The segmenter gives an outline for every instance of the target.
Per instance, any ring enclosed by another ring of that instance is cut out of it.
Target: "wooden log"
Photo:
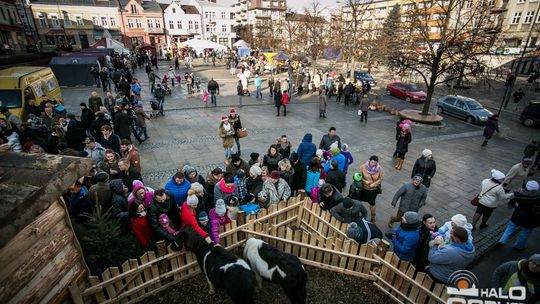
[[[447,299],[443,297],[443,292],[446,291],[446,286],[443,284],[437,283],[435,284],[432,292],[437,296],[441,297],[444,301],[445,300]],[[436,304],[438,303],[436,299],[430,296],[428,304]]]
[[[403,272],[406,274],[406,277],[401,277],[403,278],[403,282],[399,288],[400,292],[406,294],[409,292],[411,284],[412,279],[413,280],[415,272],[415,267],[411,264],[409,264],[409,266],[407,270]]]
[[[300,258],[307,259],[309,250],[305,247],[304,247],[299,244],[305,244],[309,243],[310,235],[310,234],[304,231],[302,231],[301,242],[296,244],[297,245],[298,245],[300,249],[300,254],[298,255]]]
[[[331,229],[335,231],[339,235],[344,238],[346,238],[346,234],[337,228],[331,225],[320,216],[316,214],[316,211],[306,209],[305,212],[311,214],[311,218],[309,224],[316,229],[318,223],[319,223],[319,225],[326,225]],[[317,224],[316,221],[318,222]]]
[[[45,290],[46,294],[40,299],[40,303],[55,304],[63,304],[67,302],[73,298],[69,289],[71,283],[79,289],[85,287],[87,282],[88,273],[83,265],[79,264],[75,264],[73,267],[63,274],[62,278],[51,289]]]
[[[389,291],[386,288],[390,289],[394,287],[390,286],[392,285],[384,284],[385,282],[383,281],[378,281],[373,284],[373,285],[377,287],[377,288],[388,296],[395,302],[401,304],[405,303],[399,299],[396,297]],[[383,285],[385,286],[384,288]],[[381,284],[382,282],[382,285]]]
[[[418,286],[414,284],[410,294],[409,295],[409,299],[412,301],[417,302],[418,297],[419,299],[421,289],[416,287]],[[424,286],[422,284],[426,276],[426,274],[421,272],[418,272],[414,281],[418,283],[420,286]]]
[[[305,204],[300,204],[297,210],[296,218],[296,222],[295,224],[297,228],[300,228],[301,226],[302,219],[304,214],[303,212]],[[302,201],[303,203],[303,200]]]
[[[122,294],[124,287],[125,283],[121,280],[117,280],[119,281],[115,281],[112,285],[114,286],[115,292],[115,296],[110,298],[118,297],[118,295]],[[109,269],[111,279],[120,275],[120,272],[118,267],[110,267]],[[124,272],[126,272],[130,270],[130,268],[129,267],[125,267]],[[130,281],[131,277],[127,277],[123,280],[126,281]],[[123,303],[127,303],[127,299],[123,301],[121,302]],[[122,263],[126,265],[126,262]]]
[[[349,258],[350,257],[344,256],[340,256],[340,258],[339,267],[345,269],[347,265]],[[345,240],[342,246],[343,250],[344,253],[348,253],[350,249],[351,243],[351,241],[349,240]]]
[[[0,286],[4,286],[3,282],[11,272],[21,267],[21,264],[25,262],[28,257],[22,259],[21,255],[26,254],[33,254],[37,243],[43,242],[52,239],[48,235],[56,237],[56,233],[66,225],[62,221],[66,215],[64,210],[58,203],[54,203],[29,225],[24,228],[11,240],[4,247],[0,249],[0,265],[4,265],[0,271]],[[69,234],[73,235],[70,230]],[[0,297],[4,293],[1,292]]]
[[[93,295],[96,301],[96,302],[101,303],[105,301],[106,300],[105,295],[105,294],[101,288],[100,287],[99,291],[95,292]],[[89,276],[88,279],[91,286],[95,286],[99,284],[100,282],[99,278],[96,276]]]
[[[123,288],[117,288],[117,291],[119,295],[127,291],[132,290],[136,287],[134,282],[136,275],[137,274],[133,274],[125,279],[125,281],[122,287]],[[131,268],[129,261],[130,260],[126,261],[122,264],[122,272],[126,272],[132,269]],[[130,298],[128,297],[127,297],[120,301],[122,303],[127,303]]]
[[[171,269],[175,269],[179,267],[179,256],[169,259]],[[176,280],[174,281],[180,280],[181,277],[182,276],[178,273],[174,275],[173,280]],[[172,249],[173,248],[168,247],[166,251],[170,254],[174,252]]]
[[[186,264],[192,264],[193,262],[197,262],[196,257],[193,253],[189,252],[191,253],[186,253],[185,258],[186,256]],[[192,275],[197,272],[197,268],[193,267],[192,268],[188,268],[188,275]]]
[[[343,242],[341,239],[337,238],[334,242],[333,250],[338,252],[342,250]],[[339,266],[340,256],[334,253],[331,256],[331,265],[337,267]]]
[[[286,228],[286,239],[291,241],[294,240],[294,232],[291,228],[287,227]],[[285,247],[284,250],[285,252],[293,254],[292,245],[290,242],[286,242],[288,243],[285,243]]]
[[[366,252],[365,257],[368,258],[372,259],[375,250],[375,246],[371,244],[367,244]],[[367,261],[364,263],[363,272],[364,273],[370,273],[370,270],[371,272],[373,266],[371,262]]]
[[[358,250],[359,246],[357,242],[356,241],[352,241],[349,248],[349,254],[351,254],[351,256],[358,257]],[[358,259],[354,258],[349,260],[347,264],[347,269],[352,270],[354,271],[357,260]]]
[[[396,275],[395,282],[393,285],[395,288],[401,291],[401,288],[404,283],[407,279],[405,277],[397,276]],[[403,272],[406,273],[407,269],[408,270],[410,263],[411,262],[405,261],[401,261],[400,260],[398,269]]]
[[[159,278],[159,265],[158,267],[157,263],[152,263],[152,262],[156,260],[156,253],[153,251],[149,251],[151,252],[147,252],[148,256],[148,262],[153,264],[151,264],[150,268],[152,275],[153,278]],[[155,284],[151,286],[155,286],[156,289],[160,287],[161,287],[162,283],[159,281]]]
[[[433,280],[426,274],[422,283],[421,283],[423,287],[430,291],[433,284]],[[432,298],[429,296],[433,293],[427,293],[422,290],[421,291],[417,300],[418,303],[425,303],[428,298]]]
[[[61,222],[48,232],[42,235],[42,239],[37,240],[37,242],[25,252],[20,252],[18,257],[11,263],[3,264],[0,270],[2,281],[0,285],[0,303],[5,303],[27,284],[45,267],[61,252],[65,250],[66,246],[71,243],[73,236],[71,230]],[[83,258],[78,257],[79,260]]]
[[[388,252],[385,254],[384,261],[388,262],[388,264],[384,263],[381,269],[380,276],[383,280],[386,280],[386,278],[390,270],[390,266],[391,268],[392,266],[389,262],[391,261],[393,252]],[[375,258],[377,258],[376,256]]]
[[[147,281],[153,279],[153,277],[152,272],[150,268],[144,268],[143,273],[144,278],[143,281]],[[143,265],[149,262],[148,253],[149,252],[145,252],[140,258],[141,264],[143,264]],[[155,286],[151,285],[153,286],[149,286],[145,291],[146,292],[153,291],[151,290],[155,289]]]
[[[134,283],[135,281],[135,286],[141,286],[144,281],[142,275],[142,270],[135,278]],[[139,264],[137,260],[135,259],[130,259],[129,262],[131,268],[138,268]],[[138,297],[140,297],[144,295],[144,290],[142,290],[138,293]]]
[[[160,275],[166,273],[171,269],[170,266],[170,262],[167,260],[162,260],[158,262],[158,267]],[[161,257],[166,255],[167,254],[167,250],[166,245],[164,241],[157,241],[156,244],[157,253],[158,257]],[[167,281],[162,281],[163,284],[169,283],[170,279],[167,279]]]
[[[364,264],[363,260],[358,260],[356,264],[356,268],[354,269],[358,272],[367,273],[369,273],[369,269],[368,271],[364,271]],[[360,256],[365,257],[366,255],[368,245],[366,244],[362,244],[361,246],[360,244],[359,255]]]
[[[296,242],[301,242],[302,235],[302,231],[300,230],[295,230],[297,231],[293,231],[293,235],[292,239]],[[293,247],[292,254],[298,257],[299,255],[300,257],[300,249],[301,247],[297,245],[294,245]]]

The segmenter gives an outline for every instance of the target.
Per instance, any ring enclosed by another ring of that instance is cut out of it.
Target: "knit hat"
[[[341,151],[348,151],[348,144],[342,144]]]
[[[250,175],[254,176],[258,176],[262,174],[262,169],[257,165],[255,165],[251,167],[249,172],[250,174]]]
[[[529,261],[531,261],[535,263],[540,264],[540,253],[535,253],[537,254],[533,254],[528,260]]]
[[[236,115],[237,114],[234,108],[232,108],[229,110],[229,114],[234,115]]]
[[[411,211],[407,211],[409,212],[405,212],[404,216],[405,222],[411,224],[416,223],[420,220],[419,219],[418,213]]]
[[[417,174],[418,175],[414,175],[413,180],[418,180],[422,181],[423,179],[423,177],[421,175]]]
[[[358,182],[362,180],[362,174],[360,173],[355,173],[353,176],[353,180],[356,182]]]
[[[290,156],[290,160],[291,162],[295,162],[298,161],[299,158],[298,153],[294,152],[292,152]]]
[[[186,203],[191,207],[197,207],[199,201],[196,195],[189,195],[187,198]]]
[[[275,179],[279,179],[280,177],[279,171],[275,170],[273,170],[270,174],[270,178]]]
[[[428,157],[428,156],[432,155],[432,151],[428,149],[424,149],[422,152],[422,154],[424,157]]]
[[[224,115],[221,116],[221,121],[224,122],[228,121],[228,116]]]
[[[143,105],[142,100],[138,100],[137,105],[138,107],[142,107]]]
[[[334,156],[335,156],[339,154],[340,152],[339,148],[335,147],[336,148],[332,148],[330,151],[333,157]]]
[[[102,182],[105,183],[109,181],[109,174],[108,174],[105,172],[100,172],[95,175],[97,183],[98,182]]]
[[[319,188],[320,187],[325,184],[325,180],[323,179],[319,179],[318,184]]]
[[[533,159],[531,158],[523,158],[522,161],[523,164],[531,165],[533,163]]]
[[[224,216],[226,212],[226,208],[225,203],[223,199],[218,199],[216,202],[215,207],[215,211],[218,215],[223,216]]]
[[[319,149],[316,151],[316,156],[320,158],[324,157],[323,156],[323,150]]]
[[[159,224],[168,224],[169,222],[169,218],[167,214],[165,213],[164,213],[160,215],[158,220]]]
[[[503,180],[505,178],[505,174],[495,169],[492,169],[491,172],[492,179],[493,178],[497,180]]]
[[[197,172],[195,168],[189,165],[185,165],[182,170],[185,175],[185,176],[189,177],[190,174],[196,172]]]
[[[197,217],[199,221],[208,221],[209,219],[207,213],[205,211],[201,211],[198,215]]]
[[[193,182],[195,183],[192,183],[190,189],[194,192],[195,196],[197,193],[202,194],[204,194],[204,189],[203,185],[197,182]]]
[[[463,227],[467,224],[467,220],[465,216],[461,214],[455,214],[451,219],[451,220],[455,225],[459,227]]]
[[[348,238],[355,238],[358,234],[358,224],[354,222],[351,222],[348,226],[346,234]]]
[[[342,203],[344,207],[344,208],[348,209],[352,207],[353,207],[354,203],[354,202],[351,198],[347,197],[345,197],[344,199],[343,197]]]
[[[539,189],[539,183],[537,181],[531,180],[526,183],[526,190],[531,191],[538,191]]]
[[[241,160],[240,155],[237,153],[235,153],[231,155],[231,160],[233,163]]]

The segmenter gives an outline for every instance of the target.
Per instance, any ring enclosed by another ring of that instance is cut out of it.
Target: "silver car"
[[[463,119],[469,123],[476,124],[485,124],[487,120],[493,113],[483,107],[477,100],[467,97],[456,95],[447,95],[438,99],[437,104],[437,110],[438,114],[446,114],[454,116]]]

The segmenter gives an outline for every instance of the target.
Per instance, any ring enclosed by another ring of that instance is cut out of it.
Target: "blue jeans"
[[[231,156],[233,153],[232,147],[230,148],[224,148],[224,154],[226,159],[231,158]]]
[[[212,105],[217,106],[216,93],[218,92],[215,90],[210,90],[209,92],[211,96],[211,104],[214,104]]]
[[[145,137],[145,139],[148,139],[149,137],[147,133],[147,129],[146,127],[142,128],[144,127],[139,127],[138,133],[139,131],[139,137],[142,137],[143,134]]]
[[[241,108],[243,105],[243,95],[239,95],[239,104]]]
[[[238,152],[240,152],[240,139],[239,138],[235,138],[235,140]]]
[[[261,87],[256,87],[256,98],[260,98],[258,97],[262,98]]]
[[[521,230],[513,246],[514,247],[518,249],[523,249],[533,229],[520,226],[516,224],[511,221],[510,220],[506,229],[500,239],[499,242],[504,244],[508,243],[509,239],[512,234],[516,229],[521,228]]]

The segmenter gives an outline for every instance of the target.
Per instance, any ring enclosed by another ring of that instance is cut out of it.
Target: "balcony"
[[[162,28],[148,28],[147,31],[149,34],[162,34],[164,33],[164,29]]]
[[[72,30],[82,29],[80,30],[86,29],[90,29],[88,30],[94,29],[94,25],[90,23],[91,24],[81,24],[74,23],[70,24],[67,24],[63,27],[67,30],[70,29],[68,30],[74,29]]]

